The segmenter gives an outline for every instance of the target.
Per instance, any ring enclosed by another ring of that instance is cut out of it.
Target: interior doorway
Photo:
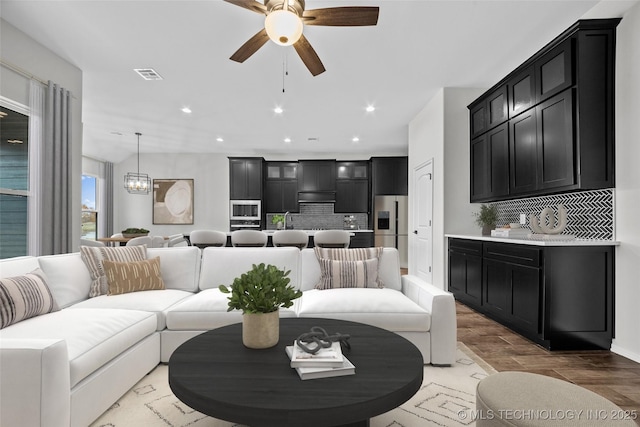
[[[412,273],[429,283],[432,283],[433,277],[433,195],[433,159],[430,160],[414,168],[412,176],[413,184],[413,229],[411,234],[413,253],[412,261],[413,269]]]

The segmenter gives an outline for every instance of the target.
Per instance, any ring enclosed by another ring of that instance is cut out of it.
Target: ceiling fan
[[[264,0],[264,4],[254,0],[223,0],[230,3],[258,13],[266,15],[265,22],[265,27],[252,37],[233,54],[229,59],[242,63],[252,55],[270,39],[276,43],[285,46],[292,45],[313,76],[323,73],[325,69],[318,55],[303,34],[303,25],[334,26],[372,26],[377,24],[379,7],[337,7],[309,10],[305,10],[305,0]]]

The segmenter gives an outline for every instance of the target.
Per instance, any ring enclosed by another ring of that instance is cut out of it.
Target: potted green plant
[[[278,214],[272,216],[272,224],[275,224],[277,229],[279,230],[282,229],[283,225],[285,220],[284,215]]]
[[[476,218],[476,224],[482,228],[482,235],[490,235],[492,229],[495,229],[498,219],[498,210],[495,205],[487,204],[481,204],[479,212],[475,212],[474,215]]]
[[[290,280],[288,276],[291,270],[283,271],[272,265],[259,264],[259,265],[253,264],[252,269],[234,279],[230,289],[224,285],[219,286],[220,292],[230,294],[228,301],[228,311],[241,310],[243,314],[243,343],[246,347],[258,349],[273,347],[279,342],[279,307],[287,308],[293,306],[293,300],[302,296],[302,292],[290,285]]]

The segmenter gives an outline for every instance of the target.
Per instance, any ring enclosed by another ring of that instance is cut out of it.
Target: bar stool
[[[192,246],[196,246],[201,249],[211,246],[220,247],[225,246],[227,241],[227,234],[221,231],[211,230],[192,230],[189,237]]]
[[[231,233],[231,243],[233,247],[265,247],[267,244],[268,238],[267,234],[261,231],[253,230],[238,230]]]
[[[348,248],[350,243],[350,232],[342,230],[323,230],[319,231],[316,231],[314,235],[314,245],[319,247],[326,248]]]
[[[140,237],[135,237],[131,239],[126,242],[126,246],[147,245],[147,247],[152,247],[152,238],[149,236],[138,236]]]
[[[273,245],[277,247],[292,246],[300,248],[298,249],[303,249],[307,247],[309,239],[307,233],[301,230],[279,230],[274,233],[272,237]]]

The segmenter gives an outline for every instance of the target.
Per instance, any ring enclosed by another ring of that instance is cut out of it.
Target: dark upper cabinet
[[[576,184],[575,167],[575,141],[573,129],[573,90],[569,89],[545,101],[536,107],[537,121],[537,143],[538,175],[539,179],[538,188],[547,189],[572,186]]]
[[[375,157],[371,159],[372,175],[373,195],[408,195],[408,157]]]
[[[534,67],[530,66],[523,69],[510,78],[507,84],[508,90],[509,116],[513,117],[530,108],[536,104],[536,99],[535,78]]]
[[[297,176],[298,162],[292,161],[283,162],[281,161],[270,161],[265,163],[264,199],[265,209],[265,213],[274,213],[299,212],[297,192]]]
[[[265,181],[265,213],[274,213],[299,212],[297,192],[297,180],[274,180],[273,179]]]
[[[504,85],[488,95],[486,100],[487,104],[486,110],[487,116],[487,129],[491,129],[505,122],[508,118],[508,95],[507,86]]]
[[[471,147],[471,201],[478,202],[498,197],[509,195],[509,147],[508,128],[507,123],[503,124],[473,140]]]
[[[335,160],[301,160],[298,164],[298,191],[308,192],[336,191],[336,164]]]
[[[263,158],[229,158],[230,184],[230,200],[262,200],[262,183],[263,177],[262,172]]]
[[[542,195],[579,190],[615,187],[614,142],[614,121],[615,29],[620,19],[580,20],[529,59],[483,95],[469,105],[471,146],[471,201],[494,201],[525,196]],[[499,127],[505,111],[500,108],[503,99],[507,105],[509,144],[509,161],[508,165],[509,193],[492,192],[492,177],[504,176],[503,164],[494,162],[489,145],[489,134]],[[492,169],[496,164],[499,170],[494,173]],[[484,168],[479,162],[486,161]]]
[[[369,213],[370,190],[369,177],[369,161],[338,161],[336,164],[336,201],[334,207],[334,212],[339,213]]]
[[[573,57],[575,38],[569,38],[559,45],[544,55],[534,63],[536,82],[536,101],[541,102],[550,97],[572,86],[574,82],[573,73]]]
[[[523,194],[537,190],[537,159],[538,153],[537,146],[536,109],[531,109],[509,121],[510,147],[510,194]]]

